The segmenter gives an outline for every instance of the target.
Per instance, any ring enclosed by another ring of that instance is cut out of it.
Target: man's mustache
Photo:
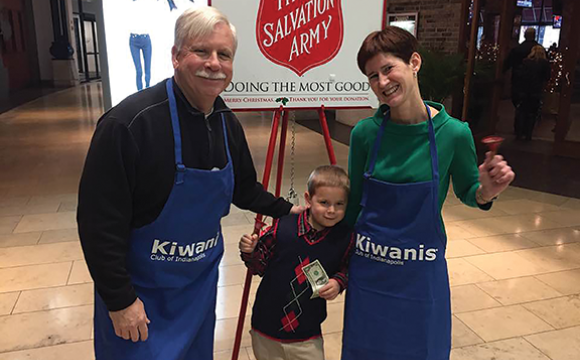
[[[222,72],[211,73],[206,71],[207,70],[198,70],[195,74],[196,76],[209,79],[216,80],[221,80],[226,78],[226,75]]]

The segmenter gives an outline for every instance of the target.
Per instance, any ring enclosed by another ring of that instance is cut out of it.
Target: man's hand
[[[110,311],[109,315],[113,323],[116,335],[126,340],[132,340],[133,342],[142,341],[146,341],[148,337],[148,325],[150,321],[147,316],[142,302],[138,297],[133,304],[126,308],[118,311]]]
[[[298,205],[293,205],[293,206],[290,211],[290,214],[299,214],[305,211],[307,208],[306,206]]]
[[[491,201],[495,197],[505,190],[514,179],[515,175],[511,168],[503,158],[501,155],[496,155],[492,158],[490,152],[487,152],[485,160],[479,167],[479,180],[482,188],[477,191],[481,191],[481,195],[483,199]]]
[[[252,253],[254,250],[257,244],[258,240],[258,234],[248,235],[247,234],[242,236],[239,243],[239,248],[241,252],[248,253]]]
[[[327,300],[334,300],[338,295],[340,291],[340,286],[337,280],[333,279],[330,279],[328,283],[323,287],[319,290],[319,296],[324,299]]]

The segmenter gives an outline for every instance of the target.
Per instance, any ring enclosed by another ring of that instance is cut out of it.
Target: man
[[[524,35],[525,41],[520,44],[511,50],[504,62],[503,71],[506,72],[511,68],[512,69],[511,84],[512,103],[516,109],[516,115],[518,107],[521,105],[522,95],[522,88],[524,80],[527,75],[522,72],[522,65],[524,60],[530,53],[532,48],[538,44],[535,39],[536,37],[536,31],[534,27],[529,27],[525,30]],[[517,119],[514,122],[514,127],[516,127]]]
[[[228,214],[231,202],[241,208],[277,217],[290,213],[299,213],[302,209],[266,192],[256,179],[256,173],[242,127],[235,116],[219,96],[231,81],[237,41],[235,29],[223,14],[211,6],[186,10],[177,20],[172,58],[175,77],[131,96],[109,111],[100,119],[88,153],[79,191],[78,224],[81,241],[88,266],[95,283],[95,351],[97,360],[160,359],[167,360],[212,359],[218,267],[223,251],[220,219]]]

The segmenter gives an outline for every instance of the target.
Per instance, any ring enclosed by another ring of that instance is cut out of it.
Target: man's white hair
[[[180,50],[184,43],[192,39],[200,39],[209,36],[213,32],[216,25],[220,23],[223,23],[231,29],[234,39],[234,54],[236,50],[238,41],[235,26],[229,22],[228,18],[215,7],[207,6],[195,6],[184,11],[179,17],[176,22],[175,29],[175,37],[174,44],[177,49]]]

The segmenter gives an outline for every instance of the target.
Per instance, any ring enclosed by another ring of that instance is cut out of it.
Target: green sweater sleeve
[[[479,186],[479,173],[477,165],[477,157],[474,143],[472,135],[467,123],[462,123],[459,129],[455,142],[454,155],[451,162],[449,170],[451,177],[454,192],[458,199],[465,204],[472,207],[477,207],[476,196],[476,191]]]
[[[360,202],[362,198],[363,184],[363,178],[368,155],[369,151],[368,146],[369,142],[365,133],[361,131],[364,120],[352,130],[350,142],[348,165],[348,169],[350,181],[350,194],[346,213],[345,217],[347,222],[350,226],[354,226],[355,223],[361,210]]]

